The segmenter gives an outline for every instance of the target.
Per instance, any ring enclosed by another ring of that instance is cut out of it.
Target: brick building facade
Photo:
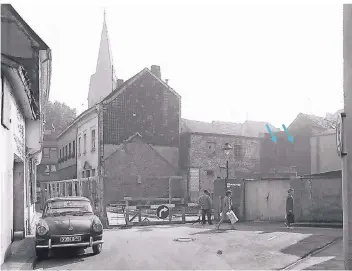
[[[152,66],[150,70],[146,68],[134,76],[105,98],[103,102],[103,140],[104,144],[118,145],[128,138],[136,133],[140,133],[146,143],[156,145],[178,147],[179,141],[180,109],[181,97],[161,79],[160,66]]]
[[[104,181],[104,205],[115,202],[119,200],[123,200],[124,196],[133,197],[168,197],[168,185],[169,177],[177,175],[178,169],[171,162],[166,159],[152,146],[146,143],[142,137],[137,133],[124,142],[109,156],[104,159],[105,176]]]

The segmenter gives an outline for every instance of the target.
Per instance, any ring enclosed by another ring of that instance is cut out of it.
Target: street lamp
[[[228,157],[230,153],[230,152],[233,148],[232,147],[229,143],[225,143],[224,147],[222,148],[224,152],[227,157],[226,164],[226,172],[225,187],[225,191],[227,188],[227,184],[229,176],[229,164]]]

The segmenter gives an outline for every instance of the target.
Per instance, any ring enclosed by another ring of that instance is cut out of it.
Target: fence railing
[[[41,185],[41,208],[43,208],[45,203],[47,199],[56,197],[77,196],[84,196],[89,198],[94,201],[95,197],[97,194],[97,184],[99,181],[99,176],[84,178],[78,179],[74,179],[54,181],[41,182],[40,187]]]

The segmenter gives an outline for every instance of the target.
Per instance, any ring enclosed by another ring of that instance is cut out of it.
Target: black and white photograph
[[[10,0],[1,3],[0,184],[0,250],[1,270],[352,270],[352,3],[338,1],[150,0],[51,0]]]

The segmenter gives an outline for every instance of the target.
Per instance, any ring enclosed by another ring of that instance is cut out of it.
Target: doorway
[[[24,211],[25,203],[24,201],[25,197],[24,192],[25,194],[25,190],[24,167],[24,163],[20,159],[15,157],[13,168],[13,233],[17,232],[21,232],[24,236],[25,232],[24,217]]]

